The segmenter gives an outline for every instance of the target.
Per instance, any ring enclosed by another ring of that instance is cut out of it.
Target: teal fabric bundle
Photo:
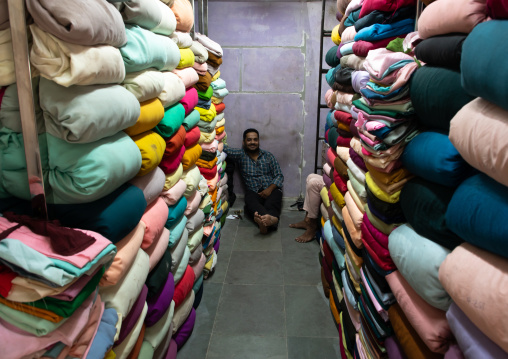
[[[448,249],[452,250],[464,241],[459,236],[452,231],[447,218],[445,218],[448,206],[452,198],[453,192],[450,188],[429,182],[421,178],[416,177],[405,184],[400,195],[400,203],[404,215],[408,222],[418,234]],[[463,215],[466,218],[470,215]]]
[[[325,57],[325,61],[328,65],[329,66],[333,68],[339,65],[340,64],[340,60],[337,56],[337,54],[338,46],[332,46],[327,52]]]
[[[447,135],[441,133],[428,131],[421,133],[408,143],[404,150],[401,160],[405,167],[412,173],[432,182],[449,187],[456,187],[464,180],[476,172],[462,157],[450,141]]]
[[[175,69],[179,63],[181,56],[178,46],[169,37],[156,34],[148,30],[143,29],[136,25],[126,25],[127,43],[123,46],[120,49],[127,73],[139,71],[150,68],[154,68],[161,71],[171,71]]]
[[[182,125],[184,121],[185,117],[185,109],[183,105],[178,103],[165,110],[164,117],[154,129],[154,131],[164,138],[168,138],[172,136]]]
[[[329,86],[332,87],[335,82],[335,73],[341,68],[340,64],[333,68],[329,69],[325,77],[326,77],[326,80]]]
[[[70,142],[79,143],[86,143],[93,142],[105,137],[111,136],[122,130],[135,124],[140,114],[140,106],[135,96],[121,85],[97,85],[81,86],[77,85],[68,87],[61,86],[52,81],[41,77],[40,84],[40,103],[43,111],[46,131],[52,135]]]
[[[186,116],[183,122],[183,125],[185,129],[187,132],[196,126],[200,120],[200,114],[198,111],[194,109],[190,114]]]
[[[85,203],[94,201],[108,195],[124,183],[135,176],[141,167],[141,156],[138,148],[131,138],[122,131],[114,135],[89,144],[70,144],[49,134],[39,135],[39,141],[46,193],[48,203],[62,204]],[[0,132],[0,160],[1,168],[0,187],[12,196],[18,197],[29,200],[30,196],[22,135],[3,128]]]
[[[442,310],[447,311],[452,302],[452,300],[441,284],[438,275],[440,266],[443,261],[451,251],[419,235],[408,224],[404,224],[390,233],[389,238],[389,249],[391,257],[400,272],[416,292],[426,301],[431,305]]]
[[[507,110],[508,110],[508,85],[506,80],[508,77],[508,67],[506,63],[508,56],[508,47],[503,45],[505,37],[508,32],[508,23],[505,21],[493,20],[495,21],[488,21],[478,24],[466,38],[463,45],[461,63],[461,78],[463,88],[471,95],[481,97]]]
[[[486,250],[508,258],[508,243],[507,239],[508,227],[508,188],[500,184],[484,174],[479,174],[468,179],[461,184],[454,193],[446,213],[446,222],[450,229],[467,242]]]
[[[168,218],[165,225],[166,228],[170,228],[174,226],[178,221],[180,221],[187,207],[188,202],[186,198],[182,196],[179,201],[175,204],[171,206],[169,206],[169,209]]]
[[[428,66],[424,66],[416,70],[410,81],[410,88],[411,100],[420,124],[431,129],[440,129],[449,132],[450,122],[457,112],[465,105],[475,98],[469,94],[461,87],[461,74],[452,70]]]
[[[337,127],[331,127],[327,133],[328,139],[327,143],[329,144],[331,148],[335,151],[335,150],[337,146],[337,141],[339,137],[339,135]]]

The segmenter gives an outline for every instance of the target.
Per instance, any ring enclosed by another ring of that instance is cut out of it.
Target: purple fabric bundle
[[[187,319],[186,320],[174,335],[172,340],[175,340],[178,349],[182,349],[181,348],[186,342],[192,333],[195,324],[196,318],[196,312],[194,308],[192,308],[190,313]]]
[[[134,327],[142,312],[144,307],[148,291],[147,285],[143,285],[142,289],[136,301],[122,323],[121,329],[118,340],[115,343],[115,347],[122,343],[124,339],[128,336]]]
[[[145,321],[146,326],[149,327],[153,326],[164,314],[169,307],[173,298],[175,286],[173,274],[169,273],[167,280],[164,286],[157,295],[154,296],[147,299],[147,303],[148,309]]]

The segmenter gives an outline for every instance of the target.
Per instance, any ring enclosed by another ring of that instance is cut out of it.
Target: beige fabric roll
[[[192,47],[194,41],[190,35],[190,33],[178,31],[175,31],[170,37],[177,45],[180,49],[187,48],[191,48],[191,45]]]
[[[158,97],[164,89],[165,79],[162,72],[149,69],[143,71],[127,73],[122,84],[129,92],[133,93],[139,102],[143,102]]]
[[[164,87],[162,91],[158,97],[162,103],[164,108],[168,108],[181,100],[185,96],[186,92],[185,84],[183,82],[175,73],[171,72],[162,72],[164,79]]]

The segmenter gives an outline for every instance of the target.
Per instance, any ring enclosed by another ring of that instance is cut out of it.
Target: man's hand
[[[270,196],[270,195],[273,191],[273,190],[277,188],[277,186],[273,184],[267,187],[267,188],[260,192],[258,192],[259,196],[264,199],[265,199]]]

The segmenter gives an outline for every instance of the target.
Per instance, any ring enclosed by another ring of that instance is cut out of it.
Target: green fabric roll
[[[370,115],[381,115],[390,117],[395,118],[402,118],[407,116],[409,114],[396,111],[384,110],[373,110],[368,106],[361,102],[361,100],[354,100],[352,103],[354,106]]]
[[[165,225],[166,228],[170,228],[174,226],[182,217],[187,207],[188,202],[186,198],[182,196],[179,201],[175,204],[171,206],[169,206],[169,209],[168,218]]]
[[[200,113],[196,110],[195,109],[187,116],[186,116],[183,122],[183,125],[185,129],[187,132],[196,126],[200,120]]]
[[[447,226],[445,217],[448,206],[455,191],[449,187],[444,186],[427,181],[419,177],[416,177],[405,184],[401,192],[400,199],[400,203],[403,212],[408,222],[418,234],[448,249],[452,250],[464,241],[451,231]]]
[[[25,304],[38,308],[45,309],[51,311],[56,314],[65,318],[67,318],[71,316],[77,308],[79,308],[84,301],[96,290],[99,283],[105,271],[104,265],[90,280],[84,287],[80,293],[71,301],[67,301],[56,299],[51,297],[47,297],[34,302],[29,302]]]
[[[404,38],[397,38],[393,40],[386,46],[386,49],[395,52],[404,52],[403,45]]]
[[[166,282],[171,268],[172,260],[170,248],[168,248],[161,259],[152,270],[148,275],[145,283],[148,289],[147,297],[150,298],[155,296],[159,292]]]
[[[461,74],[449,69],[427,66],[423,66],[416,71],[410,81],[410,90],[412,102],[417,115],[417,119],[420,124],[431,129],[440,129],[449,132],[450,122],[457,112],[465,105],[475,98],[469,95],[461,86]]]
[[[335,150],[337,146],[337,140],[339,137],[338,129],[335,127],[331,127],[328,132],[328,143],[333,150],[335,151]]]
[[[184,123],[185,117],[185,107],[180,103],[178,103],[165,110],[164,116],[160,123],[154,128],[154,131],[164,138],[168,138],[172,136],[180,127]]]
[[[198,95],[198,97],[205,100],[210,100],[213,95],[213,89],[210,85],[205,92],[198,90],[197,89]]]

